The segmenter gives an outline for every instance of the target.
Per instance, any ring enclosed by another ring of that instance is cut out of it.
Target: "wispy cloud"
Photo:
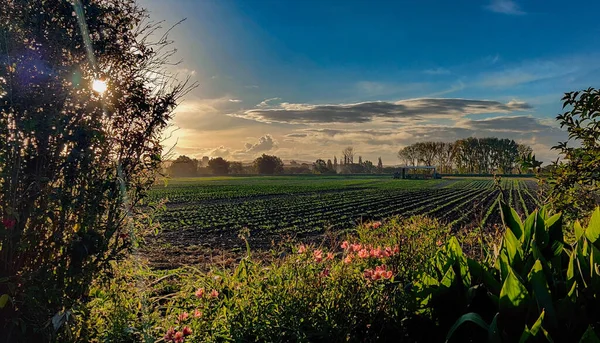
[[[265,108],[271,106],[271,103],[282,99],[275,97],[275,98],[271,98],[263,100],[263,101],[256,105],[256,107],[263,108]]]
[[[230,99],[227,101],[234,103],[240,103],[243,101],[239,99]]]
[[[277,146],[277,143],[270,134],[267,134],[259,138],[258,142],[254,143],[246,143],[245,146],[245,152],[250,153],[263,152],[271,150]]]
[[[493,0],[486,8],[493,12],[505,14],[510,15],[522,15],[526,14],[515,1],[509,0]]]

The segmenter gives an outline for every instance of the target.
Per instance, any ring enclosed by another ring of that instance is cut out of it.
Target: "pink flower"
[[[386,273],[385,271],[384,278],[389,279],[392,277],[392,271],[390,270],[389,269]]]
[[[305,245],[302,244],[298,246],[298,253],[300,254],[304,254],[306,251],[307,250]]]
[[[365,269],[364,273],[364,277],[367,279],[371,279],[373,274],[373,271],[369,269]]]
[[[370,256],[374,258],[378,258],[382,257],[382,253],[381,249],[377,248],[378,249],[372,249],[370,252]]]
[[[4,218],[2,221],[3,226],[8,229],[13,228],[16,223],[16,221],[14,219]]]
[[[202,298],[204,294],[205,291],[204,288],[198,288],[195,293],[195,296],[198,298]]]
[[[325,268],[327,269],[325,269],[321,272],[321,276],[324,277],[328,277],[330,272],[329,273],[329,269]]]
[[[213,289],[210,294],[212,296],[210,297],[217,298],[219,296],[219,292],[217,290]]]
[[[184,336],[183,332],[176,332],[173,338],[173,342],[178,343],[183,343],[184,341]]]
[[[351,249],[353,252],[357,252],[362,249],[362,248],[361,244],[351,244]]]
[[[164,340],[167,341],[172,341],[175,334],[175,329],[172,327],[170,327],[167,331],[164,337]]]
[[[393,248],[393,252],[394,254],[398,254],[399,252],[399,246],[396,246]]]
[[[436,245],[439,247],[443,245],[443,242],[441,240],[437,240]]]
[[[372,223],[371,227],[374,229],[377,229],[383,224],[380,221]]]
[[[320,263],[322,260],[323,259],[322,254],[322,250],[318,249],[313,252],[313,255],[315,262]]]
[[[384,253],[385,257],[389,257],[393,255],[393,252],[391,248],[389,247],[385,247]]]
[[[183,335],[186,336],[191,335],[192,333],[192,331],[190,327],[189,326],[185,326],[182,331]]]
[[[394,273],[390,270],[386,270],[386,266],[382,264],[383,265],[377,266],[376,265],[375,270],[366,269],[364,272],[364,277],[369,280],[376,281],[380,279],[390,279]]]
[[[341,248],[345,250],[347,250],[350,246],[348,242],[349,241],[343,241],[341,245]]]
[[[329,260],[333,260],[334,258],[334,254],[332,252],[328,252],[330,253],[327,253],[326,259]]]
[[[194,316],[195,318],[199,318],[202,317],[203,313],[199,310],[197,308],[194,312]]]
[[[369,252],[365,249],[361,249],[358,253],[358,257],[361,258],[368,258],[369,256]]]
[[[354,256],[353,254],[350,254],[346,256],[343,261],[345,264],[349,264],[352,263],[352,260]]]
[[[178,319],[181,323],[181,321],[185,321],[189,316],[188,312],[185,312],[181,313],[178,317]]]

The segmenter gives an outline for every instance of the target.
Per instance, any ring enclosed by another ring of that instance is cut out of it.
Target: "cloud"
[[[432,75],[447,75],[451,73],[450,70],[443,68],[436,68],[434,69],[428,69],[424,71],[425,74]]]
[[[529,116],[504,116],[502,117],[496,117],[477,120],[471,120],[459,122],[459,125],[465,126],[471,129],[479,131],[504,132],[548,132],[556,128],[542,122],[540,119]]]
[[[350,104],[326,105],[317,105],[282,103],[277,108],[254,109],[246,111],[240,114],[232,114],[232,116],[268,123],[274,122],[279,123],[301,124],[322,123],[367,123],[378,119],[390,121],[403,119],[410,120],[429,118],[459,118],[469,114],[498,113],[507,113],[532,109],[530,105],[524,102],[516,101],[511,101],[505,104],[497,101],[464,99],[424,98],[422,99],[412,99],[393,102],[366,102]]]
[[[251,143],[246,143],[245,146],[245,152],[248,153],[254,153],[267,151],[271,150],[277,146],[277,142],[275,141],[271,135],[267,134],[259,138],[258,142],[253,144]]]
[[[271,106],[270,103],[274,102],[278,100],[282,100],[280,98],[274,97],[276,98],[271,98],[263,100],[263,101],[256,105],[256,107],[263,108],[265,108]]]
[[[239,99],[230,99],[227,101],[234,103],[240,103],[243,101]]]
[[[521,10],[519,6],[515,1],[509,0],[493,0],[486,8],[493,12],[511,15],[522,15],[527,14]]]

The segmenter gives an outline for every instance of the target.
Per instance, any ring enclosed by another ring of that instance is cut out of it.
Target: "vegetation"
[[[153,182],[155,169],[160,165],[161,135],[179,99],[186,91],[186,86],[170,79],[162,68],[169,58],[167,36],[153,42],[149,37],[158,27],[142,23],[148,15],[131,1],[113,1],[86,3],[85,13],[79,2],[43,1],[3,1],[0,14],[0,208],[0,330],[7,341],[43,341],[65,332],[74,311],[83,306],[92,280],[114,260],[124,258],[132,245],[132,238],[137,229],[149,226],[143,223],[138,205]],[[166,77],[167,85],[149,76],[157,73]],[[101,86],[91,90],[94,83]]]
[[[514,140],[493,138],[469,138],[458,140],[452,143],[440,142],[418,142],[405,147],[398,152],[398,156],[405,165],[415,166],[421,164],[428,166],[437,166],[442,173],[468,173],[489,174],[498,173],[511,174],[516,170],[520,173],[528,170],[521,167],[520,161],[531,162],[532,149],[526,145],[518,144]],[[534,166],[539,167],[540,163]]]
[[[557,119],[562,127],[566,127],[569,134],[569,141],[560,143],[553,148],[558,150],[563,160],[555,163],[554,167],[550,200],[557,210],[565,212],[569,218],[584,218],[596,206],[600,205],[600,90],[590,88],[581,92],[574,92],[566,93],[563,99],[563,108],[569,108],[562,114],[558,115]],[[576,146],[568,146],[571,141]]]

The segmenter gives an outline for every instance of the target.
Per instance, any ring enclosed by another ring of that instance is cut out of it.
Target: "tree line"
[[[518,143],[510,139],[501,139],[493,137],[481,138],[470,137],[452,142],[435,142],[431,141],[414,143],[399,150],[398,157],[405,166],[437,166],[439,173],[466,173],[481,174],[502,173],[506,174],[519,173],[526,173],[541,166],[542,162],[536,160],[531,147],[527,145]]]

